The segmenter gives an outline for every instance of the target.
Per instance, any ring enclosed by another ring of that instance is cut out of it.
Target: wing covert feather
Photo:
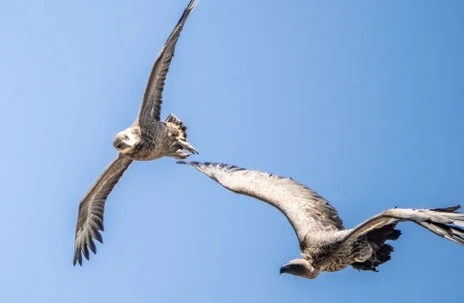
[[[218,163],[177,162],[190,165],[202,172],[226,188],[236,193],[253,197],[263,201],[277,208],[287,217],[295,231],[300,242],[303,241],[307,233],[314,231],[335,231],[343,229],[343,224],[336,211],[326,200],[307,187],[289,178],[280,177],[269,173],[244,169],[234,166]]]

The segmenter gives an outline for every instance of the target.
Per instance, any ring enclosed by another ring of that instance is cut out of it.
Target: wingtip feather
[[[103,244],[103,240],[102,236],[100,232],[96,230],[93,235],[93,239],[94,238],[99,242]]]
[[[80,250],[77,248],[75,248],[75,250],[73,260],[73,266],[76,266],[74,265],[79,264],[81,267],[82,265],[82,256]]]
[[[87,260],[89,260],[90,256],[88,255],[90,255],[89,250],[87,245],[84,245],[82,248],[82,253]]]
[[[96,247],[95,243],[92,238],[91,238],[88,243],[88,245],[91,251],[95,254],[96,254]]]
[[[190,12],[192,12],[196,7],[200,1],[201,0],[192,0],[189,4],[188,9],[189,7]]]
[[[447,212],[455,212],[461,208],[461,205],[459,204],[457,205],[443,208],[439,208],[431,209],[432,211]]]
[[[195,161],[176,161],[176,164],[180,164],[184,165],[195,166],[193,167],[199,166],[203,164],[207,164],[205,163],[203,163]]]

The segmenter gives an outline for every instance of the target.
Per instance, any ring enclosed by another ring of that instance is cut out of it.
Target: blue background
[[[300,255],[296,238],[284,216],[264,203],[228,192],[192,168],[178,165],[171,158],[133,164],[108,199],[105,217],[104,245],[98,245],[98,254],[82,267],[72,267],[73,239],[79,201],[117,153],[112,146],[113,135],[133,123],[153,61],[189,1],[0,1],[0,112],[2,168],[0,174],[2,197],[0,204],[1,269],[0,274],[0,302],[357,302],[434,302],[461,298],[464,248],[438,237],[414,224],[400,224],[404,235],[396,242],[392,260],[382,266],[379,274],[348,269],[337,273],[325,273],[312,281],[278,273],[282,264]],[[463,88],[464,52],[464,3],[460,1],[278,1],[250,0],[218,1],[202,0],[185,25],[165,87],[162,118],[173,112],[189,126],[189,140],[201,153],[190,160],[219,161],[289,176],[311,187],[334,204],[348,228],[385,209],[392,207],[442,207],[464,202],[464,92]]]

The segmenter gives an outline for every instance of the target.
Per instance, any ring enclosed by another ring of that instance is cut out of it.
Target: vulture
[[[358,270],[377,271],[378,266],[390,260],[390,255],[393,251],[393,247],[385,242],[391,240],[397,240],[401,234],[400,230],[396,229],[397,224],[401,222],[412,222],[436,234],[460,245],[464,245],[464,213],[457,212],[459,205],[450,207],[430,209],[406,209],[394,208],[386,210],[351,229],[345,229],[335,209],[325,199],[309,188],[289,178],[280,177],[269,173],[244,169],[236,166],[219,163],[205,163],[180,161],[177,163],[190,165],[211,178],[230,191],[259,199],[275,207],[284,214],[292,226],[298,239],[302,257],[289,262],[280,268],[280,273],[290,274],[314,280],[322,271],[333,272],[342,270],[350,266]]]
[[[94,239],[102,243],[102,237],[100,233],[104,228],[103,222],[105,203],[109,194],[126,170],[134,160],[143,161],[154,160],[166,156],[178,159],[184,159],[199,152],[187,141],[186,126],[174,114],[170,114],[163,123],[160,119],[163,87],[175,49],[175,47],[186,20],[197,4],[197,0],[191,0],[155,60],[143,97],[138,115],[134,123],[128,128],[120,132],[114,137],[113,145],[119,154],[103,172],[80,202],[75,234],[73,265],[82,264],[82,254],[88,261],[89,257],[89,250],[96,254],[96,247]]]

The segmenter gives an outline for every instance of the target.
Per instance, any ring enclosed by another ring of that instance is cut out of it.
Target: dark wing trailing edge
[[[96,247],[93,238],[102,243],[102,237],[99,231],[104,231],[103,220],[105,203],[108,196],[123,174],[132,162],[132,160],[118,156],[105,170],[80,202],[76,227],[74,252],[73,265],[78,262],[82,266],[82,253],[88,261],[89,257],[89,249],[96,254]]]
[[[381,228],[385,226],[399,222],[411,221],[442,237],[459,244],[464,245],[464,229],[457,226],[464,227],[464,213],[455,212],[461,207],[459,205],[451,207],[432,209],[400,209],[396,208],[387,210],[367,220],[351,230],[351,232],[346,235],[345,241],[352,241],[359,237],[364,236],[373,231]]]
[[[147,122],[155,120],[160,122],[160,113],[162,101],[162,94],[167,73],[168,73],[171,60],[174,54],[176,44],[185,23],[189,15],[193,10],[197,4],[197,0],[191,0],[188,6],[187,6],[177,24],[171,33],[156,59],[153,66],[144,94],[141,107],[137,119],[138,123],[142,126],[147,124]]]
[[[277,208],[287,217],[294,229],[301,244],[308,232],[315,231],[334,231],[343,229],[342,222],[334,208],[323,198],[307,187],[289,178],[284,178],[264,172],[248,170],[234,166],[218,163],[209,163],[187,162],[179,161],[178,163],[191,165],[201,172],[205,174],[226,188],[236,193],[253,197],[268,203]]]

